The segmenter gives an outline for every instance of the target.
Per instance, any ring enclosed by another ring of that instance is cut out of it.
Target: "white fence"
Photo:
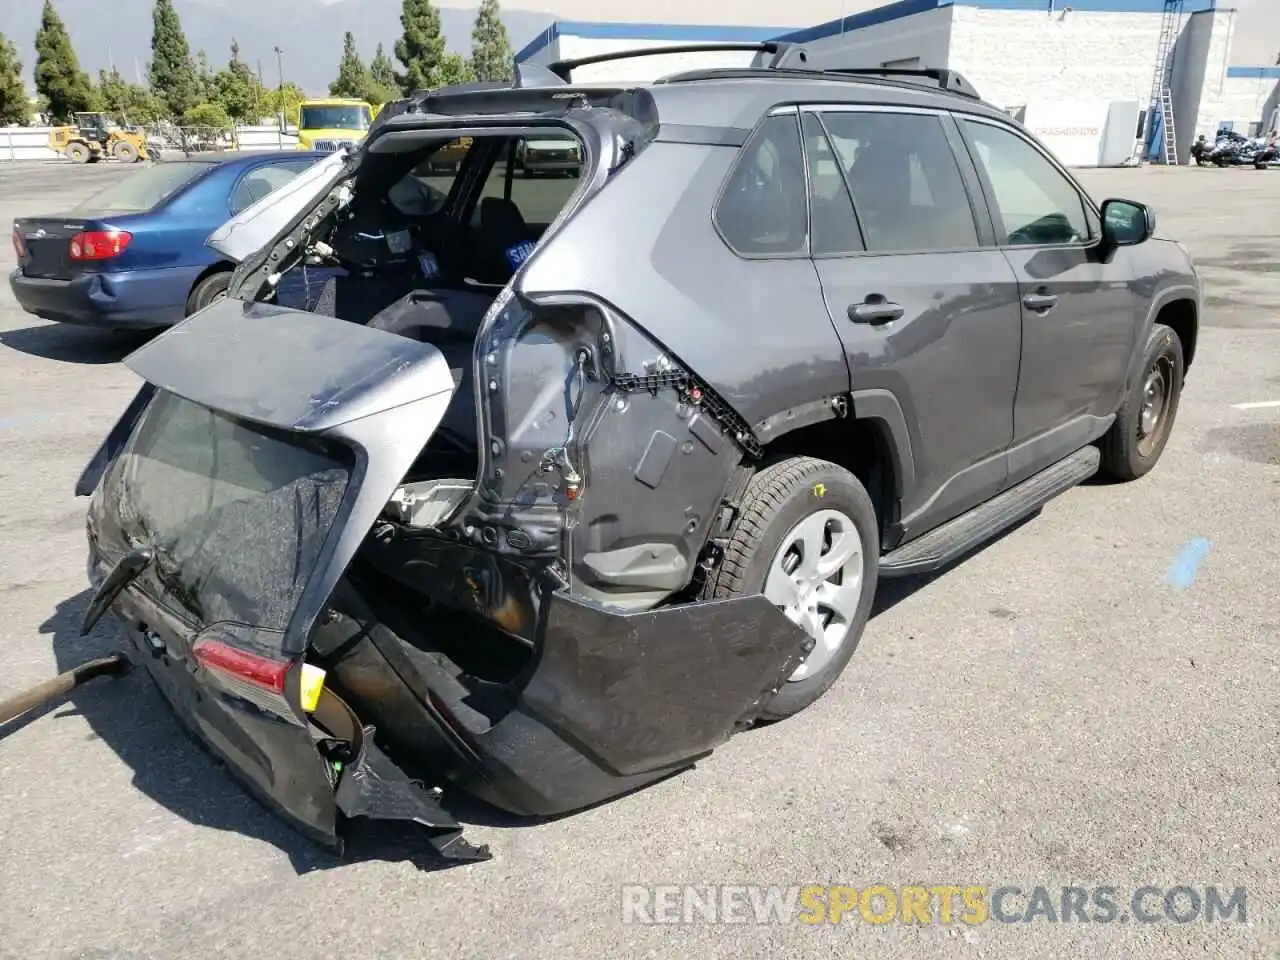
[[[50,127],[8,127],[0,129],[0,161],[42,160],[70,162],[48,147]],[[289,132],[282,132],[276,126],[240,126],[235,129],[235,146],[242,151],[261,151],[296,148],[298,141],[296,134]]]

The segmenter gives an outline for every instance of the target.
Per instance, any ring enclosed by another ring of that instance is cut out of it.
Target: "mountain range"
[[[381,41],[390,57],[400,32],[401,0],[361,0],[319,4],[314,0],[174,0],[193,54],[203,49],[215,70],[229,60],[231,39],[238,41],[241,59],[257,70],[260,65],[265,84],[276,85],[281,64],[285,81],[295,82],[310,94],[324,94],[337,73],[345,30],[353,32],[363,58],[368,62]],[[150,53],[152,0],[55,0],[55,5],[70,34],[80,63],[92,76],[114,64],[128,80],[144,79]],[[0,0],[0,31],[17,45],[29,86],[35,61],[34,38],[40,22],[42,0]],[[502,12],[514,52],[518,50],[556,19],[551,13],[504,8]],[[469,55],[476,9],[440,7],[442,29],[451,50]],[[283,48],[279,66],[273,47]]]

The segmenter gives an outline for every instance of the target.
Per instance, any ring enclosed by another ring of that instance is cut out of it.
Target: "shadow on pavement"
[[[152,332],[107,330],[54,323],[48,323],[0,333],[0,343],[13,350],[33,356],[73,363],[92,365],[117,363],[156,334]]]
[[[420,870],[442,869],[456,864],[443,861],[430,845],[424,831],[393,823],[353,821],[348,824],[346,854],[340,858],[299,833],[242,789],[216,758],[186,733],[133,653],[135,667],[122,677],[97,679],[75,690],[70,696],[0,727],[0,741],[49,713],[65,716],[80,713],[94,733],[131,769],[133,786],[157,803],[191,823],[247,836],[273,845],[287,855],[298,875],[366,861],[412,862]],[[92,592],[88,590],[61,602],[39,631],[50,636],[59,673],[84,662],[130,646],[107,617],[86,637],[79,636],[79,626]]]

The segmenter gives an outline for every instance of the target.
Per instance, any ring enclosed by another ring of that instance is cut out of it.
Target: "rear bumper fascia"
[[[10,288],[23,311],[51,321],[79,325],[124,329],[150,329],[170,326],[183,319],[188,295],[201,269],[176,267],[159,270],[85,274],[71,280],[46,279],[26,276],[19,267],[10,274]]]

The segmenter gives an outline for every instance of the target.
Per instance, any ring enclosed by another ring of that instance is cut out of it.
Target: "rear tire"
[[[187,301],[186,315],[190,316],[214,302],[225,297],[227,291],[229,287],[232,275],[230,271],[222,271],[207,276],[194,287]]]
[[[78,143],[72,143],[67,146],[65,150],[66,157],[73,162],[79,164],[83,164],[88,163],[91,158],[91,152],[86,144]]]
[[[1100,472],[1113,479],[1125,482],[1141,478],[1153,468],[1162,454],[1175,422],[1185,373],[1181,342],[1172,329],[1156,322],[1149,335],[1140,374],[1117,412],[1115,422],[1099,444],[1102,456]]]
[[[836,464],[809,457],[793,457],[758,471],[747,486],[734,532],[721,562],[704,586],[703,597],[720,598],[764,593],[816,639],[812,652],[760,713],[761,721],[779,720],[796,714],[823,696],[844,670],[858,645],[874,599],[879,567],[879,528],[872,501],[858,479]]]

